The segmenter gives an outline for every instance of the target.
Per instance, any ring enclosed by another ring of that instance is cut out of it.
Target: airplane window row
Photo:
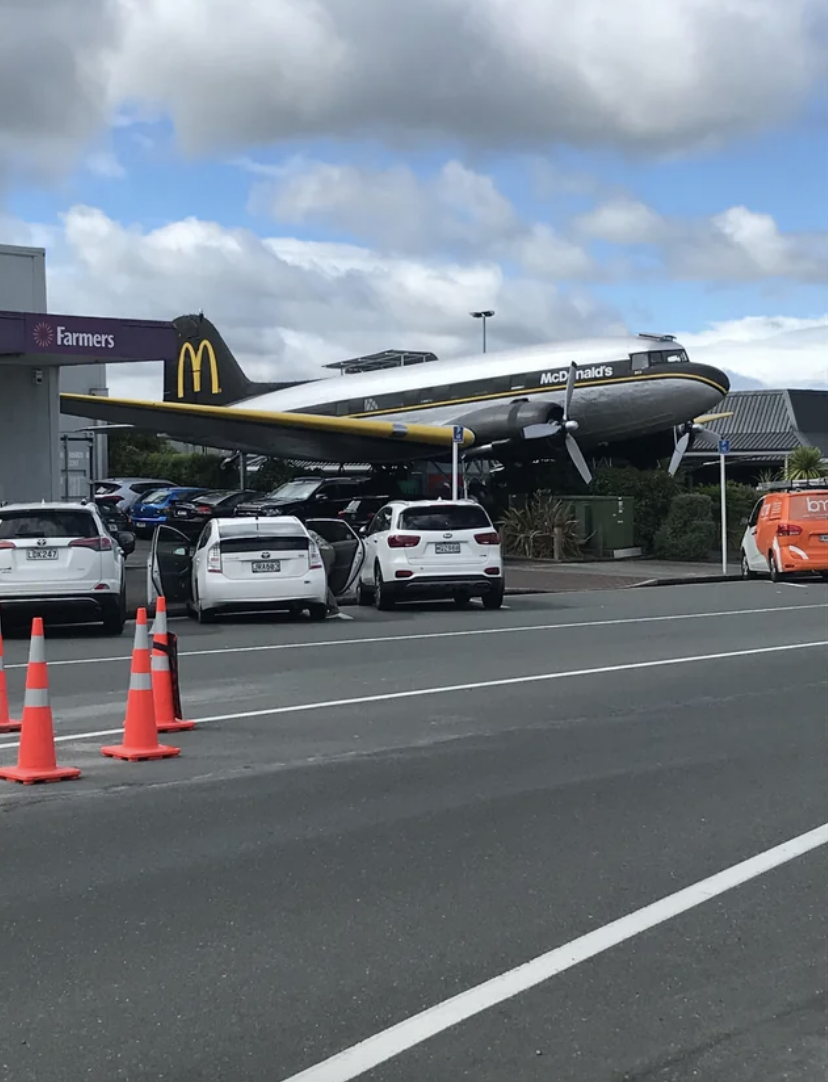
[[[420,388],[346,400],[315,406],[309,412],[338,416],[349,416],[453,402],[460,403],[539,387],[543,371],[499,376],[493,378],[467,381],[453,385],[440,385],[429,388]],[[664,363],[669,355],[670,360],[687,359],[683,351],[673,351],[669,354],[657,352],[642,352],[631,357],[614,361],[613,365],[628,365],[631,359],[633,371],[641,370],[655,363]]]

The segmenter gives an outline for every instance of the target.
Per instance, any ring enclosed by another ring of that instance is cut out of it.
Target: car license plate
[[[461,547],[459,543],[437,543],[435,546],[435,550],[436,554],[459,554],[461,550]]]
[[[175,511],[175,515],[178,517],[186,517],[188,513],[186,510],[182,510],[180,509]]]
[[[252,563],[252,571],[255,573],[269,573],[280,572],[281,568],[281,561],[259,561]]]
[[[58,560],[58,549],[40,548],[35,549],[27,549],[27,560]]]

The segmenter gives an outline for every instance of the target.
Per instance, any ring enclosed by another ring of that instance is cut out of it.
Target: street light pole
[[[470,313],[473,318],[482,320],[483,353],[486,353],[487,349],[487,336],[486,323],[487,319],[493,317],[496,313],[492,310],[483,310]]]

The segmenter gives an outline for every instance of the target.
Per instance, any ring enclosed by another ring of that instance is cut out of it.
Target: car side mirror
[[[115,539],[126,556],[133,554],[136,547],[136,537],[133,533],[125,531],[120,531],[115,534]]]
[[[358,533],[360,537],[366,537],[368,530],[368,525],[364,525],[359,528]]]

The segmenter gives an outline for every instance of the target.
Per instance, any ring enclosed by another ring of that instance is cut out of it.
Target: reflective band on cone
[[[0,767],[0,778],[25,784],[70,780],[80,777],[81,771],[75,767],[57,767],[52,712],[50,707],[43,623],[40,617],[33,619],[17,767]]]
[[[151,670],[146,608],[139,608],[137,614],[136,627],[124,730],[124,739],[122,745],[101,747],[101,753],[107,757],[130,761],[150,760],[175,757],[181,753],[179,748],[159,744],[157,732]]]
[[[12,733],[20,731],[22,724],[20,720],[11,719],[8,701],[7,683],[4,669],[2,628],[0,625],[0,734]]]
[[[188,731],[195,728],[195,722],[176,717],[172,678],[170,665],[166,602],[165,597],[158,597],[156,604],[156,618],[151,632],[152,644],[151,669],[157,731],[162,732]]]

